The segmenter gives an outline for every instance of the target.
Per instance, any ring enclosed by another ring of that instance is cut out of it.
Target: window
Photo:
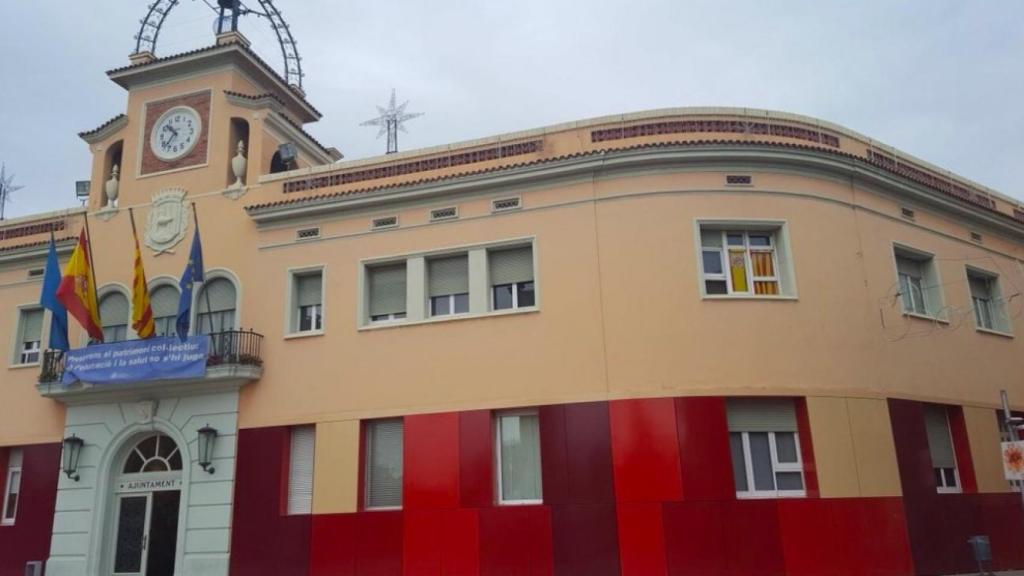
[[[700,232],[702,276],[706,295],[742,295],[775,296],[782,293],[777,250],[777,234],[770,230],[739,230],[702,227]]]
[[[176,335],[176,324],[177,312],[180,296],[177,289],[170,285],[161,285],[151,292],[151,305],[154,317],[155,331],[155,336],[160,337]]]
[[[406,318],[406,263],[402,263],[368,268],[369,310],[369,315],[371,322],[380,322],[397,320]]]
[[[794,403],[787,399],[734,399],[728,401],[727,410],[731,453],[737,498],[798,497],[805,495],[801,458]]]
[[[364,464],[365,474],[365,508],[370,509],[385,509],[402,507],[403,455],[403,421],[399,419],[368,421],[365,426],[365,460]]]
[[[430,302],[430,316],[438,316],[465,313],[469,312],[469,296],[468,257],[465,253],[460,255],[428,259],[428,286]]]
[[[211,334],[223,332],[235,329],[236,289],[234,284],[226,278],[214,278],[203,283],[197,302],[198,310],[194,332],[198,334]]]
[[[31,364],[39,362],[41,346],[44,313],[42,309],[36,308],[20,309],[16,347],[13,360],[15,364]]]
[[[492,309],[497,310],[521,308],[534,306],[536,302],[535,295],[533,255],[532,246],[488,250],[488,264],[490,284],[492,288]]]
[[[955,493],[960,492],[959,479],[955,457],[953,442],[949,423],[947,406],[938,405],[925,405],[924,414],[929,450],[936,483],[937,491],[941,493]]]
[[[2,513],[0,517],[0,524],[7,525],[14,524],[17,511],[22,473],[22,459],[23,457],[21,448],[12,448],[9,453],[8,462],[8,467],[4,489],[4,493]]]
[[[111,291],[99,300],[99,312],[105,343],[126,341],[128,332],[129,306],[128,298],[119,291]]]
[[[901,298],[904,313],[914,314],[937,317],[942,305],[940,285],[935,264],[931,255],[903,248],[897,247],[895,251],[896,266],[898,275],[899,291]]]
[[[291,429],[287,502],[287,511],[288,515],[311,514],[312,502],[315,438],[315,426],[296,426]]]
[[[323,329],[323,274],[321,270],[292,274],[292,291],[291,332],[315,332]]]
[[[967,268],[967,274],[975,320],[977,328],[1005,332],[1009,332],[1009,322],[1005,314],[1005,310],[997,276],[973,269]]]
[[[496,438],[496,455],[499,504],[533,504],[542,502],[542,488],[541,484],[539,422],[537,413],[533,410],[504,412],[497,415]]]

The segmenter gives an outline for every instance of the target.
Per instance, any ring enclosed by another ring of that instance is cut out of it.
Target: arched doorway
[[[168,435],[156,433],[140,438],[122,458],[122,464],[115,470],[113,502],[114,535],[110,549],[112,574],[119,576],[173,576],[175,568],[182,481],[182,456],[178,446]]]

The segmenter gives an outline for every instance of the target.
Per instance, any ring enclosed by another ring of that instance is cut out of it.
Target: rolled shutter
[[[38,309],[32,310],[23,310],[21,320],[21,330],[19,339],[21,343],[41,341],[43,318],[43,310]]]
[[[8,468],[20,468],[22,464],[23,453],[21,448],[12,448],[9,453]]]
[[[976,276],[969,276],[969,283],[971,294],[973,297],[985,299],[991,299],[992,296],[989,279]]]
[[[298,307],[318,305],[322,304],[322,273],[318,272],[316,273],[304,274],[296,277],[296,299]]]
[[[234,310],[236,307],[236,291],[234,285],[231,281],[224,278],[217,278],[204,283],[198,302],[199,310],[202,312],[210,311],[215,312]]]
[[[156,288],[151,295],[151,305],[154,318],[158,318],[176,316],[179,298],[179,293],[174,287],[167,285],[163,285]]]
[[[402,503],[403,455],[403,420],[397,419],[370,422],[367,427],[367,485],[366,503],[367,507],[399,507]]]
[[[930,454],[934,468],[956,468],[955,459],[946,406],[937,405],[925,405],[924,415]]]
[[[99,304],[100,319],[103,327],[110,327],[114,326],[127,325],[129,314],[129,305],[127,297],[119,292],[113,292],[103,297]]]
[[[534,280],[532,246],[525,246],[509,249],[495,250],[488,252],[490,281],[491,285],[499,285],[530,281]]]
[[[897,256],[897,268],[899,273],[908,275],[912,277],[921,278],[924,276],[922,268],[921,262],[909,258],[905,256]]]
[[[288,514],[311,514],[315,441],[315,426],[298,426],[291,429],[291,438],[288,492]]]
[[[468,256],[463,254],[458,256],[432,259],[428,261],[429,289],[429,296],[433,297],[454,294],[461,294],[468,293]]]
[[[741,398],[727,400],[727,419],[730,432],[797,432],[797,425],[794,402],[789,399],[761,398]]]
[[[406,265],[403,263],[396,265],[382,266],[369,269],[370,311],[372,316],[406,312]]]

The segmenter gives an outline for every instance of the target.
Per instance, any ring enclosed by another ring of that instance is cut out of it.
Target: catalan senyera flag
[[[148,286],[143,265],[141,252],[137,236],[133,229],[133,236],[135,248],[132,293],[132,327],[141,339],[147,339],[153,337],[155,332],[155,324],[148,290]]]
[[[68,262],[56,293],[56,297],[87,332],[92,339],[99,342],[103,342],[103,333],[100,320],[94,280],[89,257],[88,245],[89,241],[83,228],[80,234],[79,240]]]

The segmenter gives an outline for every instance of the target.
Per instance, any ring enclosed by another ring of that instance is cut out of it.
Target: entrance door
[[[173,576],[174,570],[178,528],[178,515],[180,499],[180,490],[168,490],[138,494],[126,494],[118,496],[118,505],[113,574],[119,576]]]

